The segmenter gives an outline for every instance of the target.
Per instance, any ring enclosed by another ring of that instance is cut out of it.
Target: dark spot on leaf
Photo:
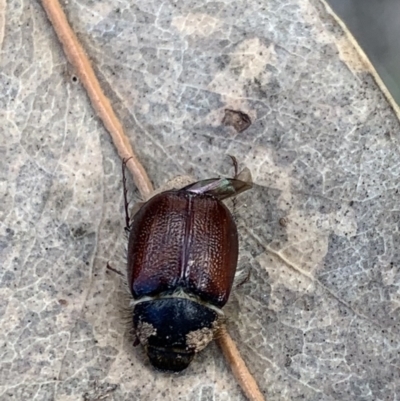
[[[251,122],[250,118],[247,114],[240,111],[239,111],[228,109],[225,110],[225,115],[222,121],[223,124],[227,126],[233,126],[236,131],[238,132],[242,132],[246,130],[251,124]]]

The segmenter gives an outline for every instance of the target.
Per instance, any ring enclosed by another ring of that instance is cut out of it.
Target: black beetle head
[[[218,317],[217,313],[208,307],[186,298],[164,298],[142,302],[136,305],[133,316],[135,330],[141,344],[145,346],[151,363],[156,368],[163,371],[171,371],[178,372],[187,368],[196,353],[206,347],[213,337]]]
[[[168,371],[179,372],[187,368],[193,359],[196,352],[192,351],[186,352],[181,350],[173,349],[159,348],[148,346],[147,349],[147,354],[152,365],[157,369],[163,371]]]

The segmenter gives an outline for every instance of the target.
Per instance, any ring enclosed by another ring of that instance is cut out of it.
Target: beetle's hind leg
[[[235,156],[229,155],[232,161],[234,169],[234,175],[233,180],[237,180],[242,181],[248,184],[248,187],[244,190],[250,189],[252,185],[252,178],[250,170],[246,167],[243,170],[239,171],[239,165],[237,160]]]
[[[123,273],[116,269],[111,266],[109,262],[107,262],[107,269],[123,277],[125,277]]]
[[[239,288],[243,286],[245,284],[250,281],[251,274],[251,270],[250,268],[246,269],[248,270],[244,278],[240,279],[242,280],[234,284],[235,286],[235,288]]]
[[[238,167],[238,162],[235,156],[229,155],[229,156],[231,159],[233,164],[234,170],[234,177],[232,178],[237,179],[239,174]]]

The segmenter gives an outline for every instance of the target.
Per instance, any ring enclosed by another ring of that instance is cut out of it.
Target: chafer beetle
[[[197,182],[177,190],[170,190],[159,193],[143,204],[130,223],[128,211],[124,178],[125,210],[129,234],[127,271],[129,288],[133,297],[133,323],[137,339],[144,347],[152,365],[159,370],[179,372],[188,367],[195,354],[205,348],[213,338],[223,314],[221,309],[227,301],[230,294],[236,270],[238,258],[238,234],[234,219],[222,200],[236,195],[251,188],[251,177],[248,168],[237,174],[237,161],[233,158],[235,168],[235,177],[231,179],[227,178],[214,178]]]

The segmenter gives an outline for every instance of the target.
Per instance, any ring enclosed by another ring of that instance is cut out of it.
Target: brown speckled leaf
[[[241,241],[240,267],[251,269],[250,280],[235,291],[226,309],[230,330],[268,401],[394,400],[400,398],[399,367],[399,246],[399,122],[383,95],[334,20],[317,0],[291,0],[207,2],[197,1],[101,1],[81,0],[64,3],[67,15],[92,60],[99,77],[156,187],[179,174],[190,174],[200,179],[233,173],[227,153],[252,170],[255,187],[238,198],[237,211]],[[108,395],[108,400],[173,401],[241,401],[245,399],[215,343],[200,354],[186,372],[175,376],[152,370],[141,348],[132,348],[127,293],[118,276],[106,271],[106,262],[123,271],[126,262],[120,160],[66,59],[38,0],[4,0],[0,2],[0,269],[0,399],[76,401]],[[227,108],[247,113],[252,123],[243,133],[221,123]]]

